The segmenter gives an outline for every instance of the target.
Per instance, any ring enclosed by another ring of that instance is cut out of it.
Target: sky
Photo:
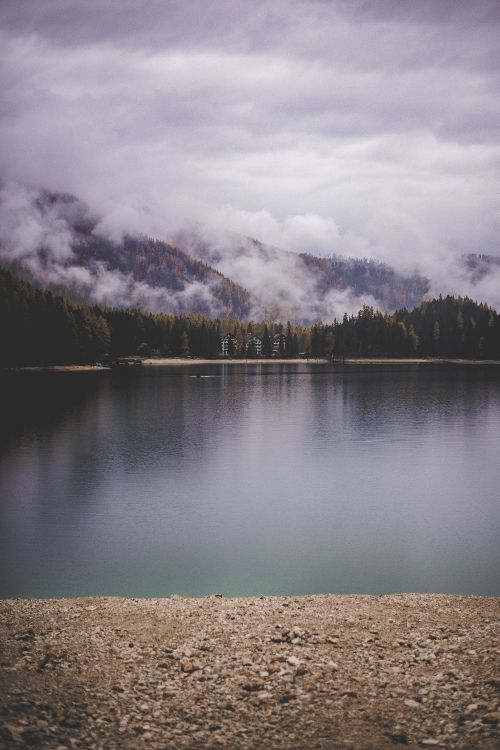
[[[28,185],[75,193],[103,217],[99,228],[111,238],[138,231],[165,238],[186,224],[236,231],[289,250],[374,257],[393,263],[402,270],[431,270],[444,259],[469,252],[499,253],[500,217],[500,3],[496,0],[203,0],[2,0],[0,4],[0,174],[4,185]]]

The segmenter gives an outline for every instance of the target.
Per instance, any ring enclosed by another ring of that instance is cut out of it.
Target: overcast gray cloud
[[[2,0],[0,7],[0,56],[2,99],[0,126],[2,176],[7,180],[76,193],[104,217],[99,230],[115,238],[128,231],[141,231],[167,238],[187,221],[240,232],[288,249],[327,254],[367,255],[390,261],[407,270],[416,267],[438,273],[450,257],[466,252],[498,252],[500,163],[500,6],[496,0],[382,0],[373,2],[301,0],[246,1],[132,0]]]

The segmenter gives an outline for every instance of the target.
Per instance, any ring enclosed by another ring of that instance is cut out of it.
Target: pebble
[[[422,704],[412,699],[408,699],[404,701],[404,703],[407,707],[414,708],[420,708]]]
[[[498,601],[492,598],[404,595],[366,597],[354,596],[268,597],[264,599],[189,599],[178,596],[163,600],[86,599],[94,609],[86,610],[77,602],[0,601],[0,750],[21,747],[49,750],[96,750],[146,747],[150,750],[187,750],[192,748],[254,750],[292,747],[319,750],[343,747],[439,746],[451,750],[489,750],[495,746],[500,718],[498,631]],[[485,613],[492,624],[484,628]],[[36,668],[48,656],[44,668]]]

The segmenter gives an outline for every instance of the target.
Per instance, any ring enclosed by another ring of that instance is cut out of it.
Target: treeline
[[[328,325],[319,323],[309,328],[275,323],[249,323],[229,318],[213,320],[200,314],[182,316],[155,314],[78,303],[37,287],[0,267],[0,363],[2,367],[60,364],[84,364],[132,354],[174,356],[217,357],[221,353],[221,337],[230,332],[235,338],[240,356],[247,356],[247,342],[250,336],[256,336],[261,340],[263,356],[270,356],[273,350],[273,337],[280,332],[280,356],[329,356],[333,354],[357,357],[383,356],[414,357],[424,356],[482,358],[500,358],[500,316],[485,304],[478,304],[466,298],[445,297],[423,303],[412,311],[404,309],[392,315],[379,313],[366,305],[359,313]]]
[[[243,353],[248,335],[253,332],[268,342],[267,355],[272,352],[272,336],[283,329],[282,324],[248,323],[229,318],[214,320],[196,313],[185,316],[161,314],[75,303],[68,297],[55,295],[51,291],[39,288],[0,266],[0,366],[4,367],[61,364],[86,364],[133,354],[175,356],[218,357],[221,350],[221,337],[226,333],[231,332],[238,341],[238,350]],[[299,347],[307,345],[309,330],[288,327],[289,356],[299,354]]]
[[[467,298],[447,296],[423,302],[411,311],[404,309],[389,315],[374,311],[372,307],[366,306],[355,316],[345,316],[341,322],[335,321],[333,326],[313,326],[312,350],[355,357],[433,357],[456,358],[500,358],[500,316],[486,304],[475,302]]]
[[[2,366],[20,366],[58,364],[81,364],[98,361],[111,345],[111,332],[106,318],[97,308],[74,303],[47,290],[41,289],[0,267],[0,362]]]

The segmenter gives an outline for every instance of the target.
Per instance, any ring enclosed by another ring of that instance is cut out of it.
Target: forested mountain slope
[[[219,357],[221,352],[221,336],[231,332],[236,338],[240,355],[249,356],[244,344],[250,334],[261,337],[263,343],[279,332],[284,334],[286,342],[283,356],[292,357],[302,352],[315,357],[329,357],[333,354],[357,357],[410,357],[421,356],[483,358],[500,359],[500,316],[488,306],[465,298],[448,297],[430,300],[411,311],[404,309],[393,314],[385,314],[365,305],[357,314],[326,325],[320,323],[308,327],[259,321],[251,323],[229,318],[216,320],[197,314],[181,316],[79,304],[28,283],[0,266],[0,367],[60,364],[81,364],[99,361],[106,356],[116,357],[130,354],[180,356]]]
[[[402,273],[389,265],[372,259],[345,258],[334,254],[326,257],[290,252],[235,233],[198,228],[170,233],[169,242],[134,233],[122,234],[115,223],[92,213],[88,207],[74,196],[50,191],[22,190],[15,195],[0,191],[0,262],[28,280],[60,294],[70,294],[73,299],[120,308],[133,307],[156,313],[200,313],[212,318],[232,317],[244,320],[263,319],[310,326],[319,320],[329,322],[368,306],[386,312],[418,306],[427,296],[438,296],[442,289],[442,283],[418,273]],[[470,254],[454,258],[439,270],[453,296],[475,296],[488,301],[497,299],[500,280],[500,257]]]
[[[404,306],[411,307],[419,303],[429,291],[429,280],[418,274],[403,275],[384,263],[368,259],[342,258],[338,256],[320,257],[304,253],[298,254],[232,233],[203,234],[194,230],[179,232],[174,239],[175,244],[187,253],[211,265],[247,288],[255,298],[259,299],[266,317],[288,319],[310,324],[319,319],[328,320],[357,310],[364,304],[371,304],[388,311]]]
[[[12,233],[3,232],[3,241],[0,245],[0,261],[30,281],[59,293],[67,292],[77,299],[121,307],[131,306],[143,308],[152,312],[201,313],[211,316],[231,315],[243,318],[249,317],[255,305],[247,291],[216,270],[167,243],[144,236],[137,237],[127,236],[120,240],[113,241],[103,236],[98,227],[98,217],[92,216],[87,207],[73,196],[43,191],[26,199],[24,207],[12,221]],[[27,242],[27,227],[30,236]]]

